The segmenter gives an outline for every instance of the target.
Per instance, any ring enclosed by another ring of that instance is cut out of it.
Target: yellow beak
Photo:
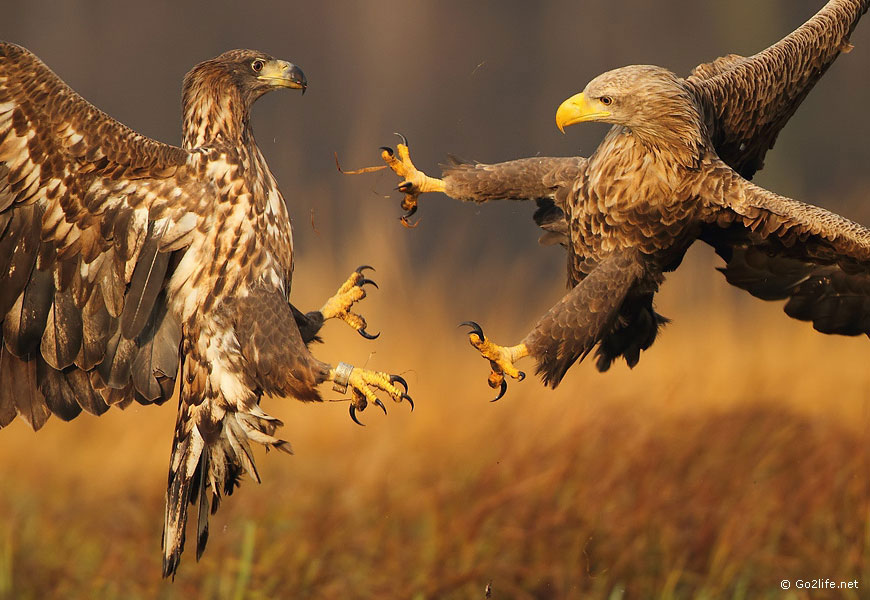
[[[298,89],[302,89],[303,95],[307,87],[307,81],[303,72],[295,65],[286,61],[280,60],[274,60],[266,63],[262,68],[257,79],[267,82],[276,87],[284,87]]]
[[[564,127],[586,121],[591,121],[599,119],[603,117],[610,116],[611,112],[604,110],[596,110],[591,104],[585,94],[581,92],[565,100],[558,108],[556,114],[556,123],[559,129],[564,133]]]

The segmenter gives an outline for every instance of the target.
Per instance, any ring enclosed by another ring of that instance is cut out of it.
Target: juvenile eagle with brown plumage
[[[245,471],[259,481],[249,442],[290,452],[289,444],[274,435],[281,423],[259,407],[263,394],[321,401],[316,385],[331,380],[340,392],[351,386],[351,416],[371,402],[383,406],[375,391],[382,390],[395,401],[410,400],[402,377],[318,361],[307,348],[327,318],[341,318],[367,337],[364,319],[349,309],[365,295],[363,268],[357,269],[322,309],[304,314],[289,303],[293,262],[291,222],[277,184],[254,140],[248,117],[252,104],[267,91],[285,88],[306,89],[306,78],[297,66],[253,50],[233,50],[195,66],[183,80],[183,147],[171,146],[140,136],[87,103],[26,49],[5,42],[0,45],[0,428],[19,415],[36,430],[53,414],[68,421],[84,410],[99,416],[112,405],[159,404],[178,393],[179,407],[170,463],[163,543],[163,575],[174,577],[183,548],[188,504],[197,504],[197,559],[206,547],[208,513],[216,511],[222,494],[231,494]]]
[[[766,300],[788,299],[784,310],[791,317],[812,322],[819,332],[849,335],[870,334],[870,230],[820,208],[777,195],[749,182],[782,128],[818,80],[842,51],[850,50],[849,37],[870,0],[831,0],[809,21],[775,45],[749,58],[729,55],[699,66],[685,80],[658,66],[629,66],[600,75],[558,108],[556,118],[559,128],[589,120],[614,124],[591,157],[530,158],[495,164],[454,164],[445,168],[442,180],[426,176],[411,163],[406,142],[398,145],[398,156],[384,147],[382,158],[404,180],[398,188],[406,193],[402,206],[413,214],[419,193],[437,190],[457,199],[478,202],[500,199],[537,200],[536,222],[568,250],[569,291],[517,346],[503,347],[488,340],[479,326],[471,321],[470,341],[491,364],[490,385],[505,394],[506,374],[520,380],[524,375],[513,362],[531,354],[545,383],[556,387],[570,366],[597,346],[597,368],[603,372],[620,356],[632,367],[638,362],[640,352],[650,347],[665,319],[653,310],[653,297],[667,272],[677,268],[690,245],[699,238],[711,245],[726,262],[724,272],[728,282]]]

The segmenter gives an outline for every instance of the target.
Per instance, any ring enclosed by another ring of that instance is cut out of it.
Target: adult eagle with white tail
[[[291,223],[277,184],[253,138],[248,111],[258,98],[273,89],[306,89],[306,78],[297,66],[253,50],[233,50],[195,66],[183,80],[183,147],[169,146],[135,133],[86,102],[30,52],[13,44],[0,45],[0,428],[19,415],[38,430],[52,413],[67,421],[84,410],[99,415],[114,405],[163,403],[178,389],[179,407],[171,455],[163,545],[163,576],[174,576],[183,548],[188,504],[198,504],[197,557],[206,546],[208,513],[216,511],[222,494],[231,494],[245,471],[258,480],[249,443],[253,441],[289,452],[289,444],[274,436],[279,423],[258,405],[264,393],[319,402],[318,384],[332,380],[339,390],[351,387],[351,416],[371,402],[384,407],[376,393],[379,389],[395,401],[410,400],[402,377],[318,361],[307,348],[327,318],[342,318],[366,337],[365,321],[349,309],[365,295],[363,268],[358,269],[320,311],[302,313],[288,302],[294,262]]]
[[[653,309],[653,298],[668,271],[676,270],[687,250],[698,238],[711,245],[727,263],[722,270],[730,283],[766,300],[786,300],[787,315],[811,322],[820,332],[849,335],[870,334],[870,230],[832,213],[767,191],[749,182],[790,117],[840,53],[851,49],[849,37],[870,4],[870,0],[830,0],[814,17],[782,40],[752,57],[729,55],[698,67],[683,79],[666,69],[647,65],[629,66],[602,74],[557,109],[558,128],[592,120],[614,125],[591,157],[535,157],[494,164],[452,164],[436,180],[413,167],[406,142],[398,145],[398,155],[386,147],[381,156],[400,177],[407,217],[416,210],[418,194],[435,190],[457,199],[479,202],[501,199],[536,200],[535,220],[547,233],[544,238],[562,243],[568,250],[568,293],[539,320],[532,331],[516,345],[503,347],[486,338],[481,327],[471,321],[470,343],[491,363],[490,385],[505,394],[507,376],[524,377],[513,363],[531,355],[544,382],[555,388],[572,365],[597,347],[597,367],[604,372],[619,357],[634,367],[641,352],[652,345],[665,319]]]

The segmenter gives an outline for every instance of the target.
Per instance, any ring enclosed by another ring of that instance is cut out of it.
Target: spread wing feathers
[[[702,196],[713,204],[702,239],[714,247],[727,263],[722,270],[730,283],[766,300],[788,299],[784,311],[793,318],[812,322],[819,332],[849,335],[870,334],[870,230],[831,212],[777,195],[750,183],[723,165],[716,167],[716,177],[706,179],[717,182]]]
[[[445,183],[445,193],[453,198],[465,201],[484,202],[500,199],[523,200],[535,200],[538,207],[533,219],[546,232],[539,240],[543,245],[566,244],[568,227],[564,214],[565,202],[573,182],[586,166],[586,159],[581,157],[538,157],[514,160],[495,164],[469,163],[451,157],[451,164],[444,166],[442,175]]]
[[[262,394],[289,395],[302,400],[321,400],[315,388],[327,378],[329,366],[310,356],[293,316],[293,310],[281,292],[256,284],[248,294],[228,299],[216,309],[207,330],[185,341],[183,351],[183,378],[169,474],[163,542],[164,555],[163,572],[165,578],[175,573],[184,545],[188,505],[197,505],[197,559],[201,556],[208,538],[208,514],[216,512],[222,496],[231,494],[245,472],[260,482],[250,445],[251,440],[292,454],[290,445],[274,435],[281,422],[265,413],[258,405]],[[244,332],[237,338],[234,332]],[[210,508],[207,493],[211,496]]]
[[[612,253],[594,269],[541,318],[524,342],[537,361],[537,373],[541,375],[545,384],[555,388],[567,371],[578,359],[582,360],[607,334],[621,328],[618,322],[620,310],[627,298],[636,293],[638,284],[645,280],[645,269],[638,252],[628,249]]]
[[[750,178],[762,167],[766,152],[773,147],[778,134],[812,88],[839,55],[850,49],[849,38],[859,19],[868,9],[870,0],[831,0],[812,18],[796,30],[766,50],[747,58],[732,54],[695,68],[687,81],[694,87],[707,115],[711,138],[718,155],[744,177]]]
[[[180,252],[189,245],[207,205],[215,191],[195,178],[202,156],[145,138],[102,113],[74,92],[29,51],[12,44],[0,43],[0,315],[3,331],[2,365],[5,373],[25,374],[37,383],[30,394],[15,397],[7,390],[0,391],[0,426],[8,422],[13,406],[35,429],[42,425],[50,411],[67,420],[83,408],[99,415],[109,404],[167,400],[175,376],[180,329],[166,311],[165,283]]]
[[[453,198],[465,201],[482,202],[501,199],[532,200],[543,198],[554,198],[557,189],[573,181],[580,173],[586,162],[586,158],[576,157],[539,157],[520,159],[494,164],[470,163],[451,157],[451,164],[443,166],[442,176],[445,184],[445,193]]]

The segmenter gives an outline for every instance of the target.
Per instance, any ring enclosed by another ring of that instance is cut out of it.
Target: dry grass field
[[[266,409],[282,418],[297,455],[259,454],[262,485],[247,481],[213,519],[209,546],[199,565],[189,547],[174,583],[159,580],[163,493],[175,406],[114,410],[100,418],[84,416],[69,424],[53,419],[37,435],[17,421],[0,436],[0,598],[323,598],[481,598],[491,581],[493,598],[822,598],[824,593],[781,592],[780,580],[827,578],[870,586],[870,378],[867,340],[826,337],[784,317],[779,307],[733,293],[713,269],[711,252],[693,251],[686,266],[665,284],[658,309],[675,320],[632,372],[622,364],[602,376],[589,363],[573,368],[558,391],[545,390],[532,378],[511,385],[505,399],[490,405],[485,366],[454,325],[465,318],[479,319],[493,336],[506,342],[518,338],[562,291],[561,280],[538,286],[533,262],[512,264],[509,277],[490,268],[459,284],[449,270],[460,265],[449,255],[436,266],[414,268],[403,246],[413,233],[377,229],[353,245],[374,265],[381,288],[363,302],[364,312],[381,339],[367,343],[339,324],[328,324],[318,355],[401,372],[409,381],[418,410],[393,405],[387,418],[374,409],[363,412],[364,428],[350,422],[345,404],[303,405],[294,401],[266,400]],[[332,257],[325,236],[316,238],[300,258],[294,294],[302,307],[316,306],[360,260]],[[829,592],[831,597],[866,598],[867,590]],[[488,286],[496,286],[497,296],[487,299]]]

